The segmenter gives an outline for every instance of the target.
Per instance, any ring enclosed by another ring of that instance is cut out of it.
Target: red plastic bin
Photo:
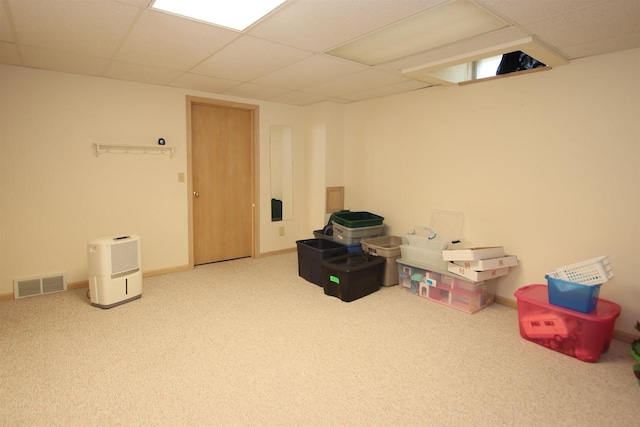
[[[597,362],[601,354],[608,350],[613,333],[615,322],[621,311],[621,307],[617,304],[607,300],[599,299],[596,308],[589,314],[550,304],[548,298],[548,290],[546,285],[533,284],[518,289],[514,294],[517,300],[520,333],[523,338],[543,346],[586,362]]]

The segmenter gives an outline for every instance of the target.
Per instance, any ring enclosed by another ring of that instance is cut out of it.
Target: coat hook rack
[[[114,154],[155,154],[166,155],[171,158],[175,152],[175,147],[164,145],[135,145],[113,144],[106,144],[94,143],[96,152],[96,158],[103,154],[109,153]]]

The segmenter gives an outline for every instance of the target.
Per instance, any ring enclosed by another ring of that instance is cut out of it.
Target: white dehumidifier
[[[98,307],[106,309],[140,298],[142,291],[140,236],[132,235],[126,236],[116,236],[89,240],[88,245],[88,267],[90,300],[92,305]]]

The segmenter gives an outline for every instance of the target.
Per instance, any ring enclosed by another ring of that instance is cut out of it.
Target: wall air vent
[[[16,299],[25,297],[45,294],[67,290],[67,284],[65,274],[53,274],[36,277],[31,277],[14,279],[14,298]]]

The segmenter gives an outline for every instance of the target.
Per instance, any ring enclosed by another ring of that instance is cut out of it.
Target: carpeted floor
[[[256,259],[244,259],[202,266],[190,271],[144,279],[142,299],[106,310],[91,306],[84,289],[0,303],[0,426],[166,425],[373,426],[638,426],[640,421],[640,389],[633,375],[629,344],[614,340],[598,363],[586,363],[523,340],[519,335],[517,310],[495,303],[472,316],[412,295],[396,285],[349,303],[324,295],[323,289],[298,277],[296,253]]]

